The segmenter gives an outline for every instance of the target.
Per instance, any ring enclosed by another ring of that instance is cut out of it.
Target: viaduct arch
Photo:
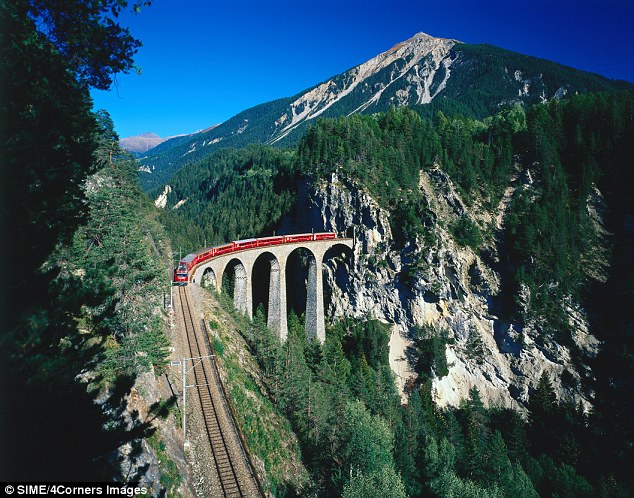
[[[266,258],[270,264],[269,279],[267,325],[273,330],[279,333],[280,338],[283,342],[287,336],[287,320],[286,267],[289,256],[298,249],[304,249],[309,254],[308,265],[307,293],[305,319],[305,326],[308,337],[317,337],[322,344],[325,339],[323,280],[323,263],[326,252],[337,246],[353,247],[353,238],[339,238],[333,239],[292,243],[244,250],[216,257],[198,266],[192,273],[190,281],[199,285],[205,279],[213,285],[217,291],[221,293],[223,276],[230,265],[235,268],[234,306],[251,319],[253,312],[253,280],[255,263],[261,257]]]

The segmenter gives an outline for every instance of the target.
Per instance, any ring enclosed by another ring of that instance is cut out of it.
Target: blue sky
[[[109,110],[121,138],[151,131],[163,136],[194,132],[224,121],[246,108],[274,99],[293,95],[367,60],[420,31],[439,37],[452,38],[468,43],[488,43],[519,52],[548,59],[616,79],[634,80],[634,0],[520,1],[438,0],[434,1],[324,0],[153,0],[153,4],[138,15],[125,16],[122,21],[144,45],[135,59],[143,74],[118,75],[116,86],[109,92],[93,91],[95,108]]]

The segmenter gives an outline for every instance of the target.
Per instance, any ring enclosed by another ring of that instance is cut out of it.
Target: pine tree
[[[469,391],[469,397],[465,407],[467,428],[466,429],[464,461],[465,472],[468,477],[475,480],[482,480],[485,476],[485,463],[488,438],[487,416],[477,387],[473,386]]]
[[[537,454],[544,452],[548,453],[553,451],[556,437],[555,429],[556,425],[556,412],[558,408],[556,395],[552,386],[548,373],[545,370],[540,377],[535,391],[530,398],[528,407],[529,411],[530,435],[530,440],[532,445],[533,451]]]
[[[408,496],[404,485],[399,476],[391,466],[383,466],[379,470],[369,473],[364,473],[354,476],[346,482],[342,494],[342,498],[366,498],[370,496],[377,498],[404,498]]]
[[[345,469],[352,476],[360,474],[358,473],[370,474],[386,466],[393,468],[393,461],[392,452],[394,444],[394,437],[384,420],[380,416],[372,416],[361,401],[347,402],[344,412],[344,424],[341,436],[342,444],[342,455]]]

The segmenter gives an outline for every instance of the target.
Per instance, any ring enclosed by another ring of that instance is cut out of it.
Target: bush
[[[450,225],[450,230],[456,242],[461,246],[476,249],[484,242],[479,228],[467,215],[463,215],[460,219]]]
[[[432,327],[427,326],[425,327],[419,327],[416,331],[416,337],[415,342],[418,354],[418,358],[416,368],[417,373],[422,376],[431,377],[434,373],[439,379],[449,374],[449,370],[445,352],[446,346],[450,341],[446,330],[437,330]]]

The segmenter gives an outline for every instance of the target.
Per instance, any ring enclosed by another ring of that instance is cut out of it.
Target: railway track
[[[179,287],[179,300],[191,358],[197,358],[192,369],[197,388],[203,422],[210,444],[216,472],[223,496],[228,497],[245,497],[262,496],[254,472],[246,458],[245,450],[241,447],[237,430],[229,413],[222,394],[219,377],[214,365],[208,358],[201,358],[208,354],[207,344],[196,323],[186,287]]]

